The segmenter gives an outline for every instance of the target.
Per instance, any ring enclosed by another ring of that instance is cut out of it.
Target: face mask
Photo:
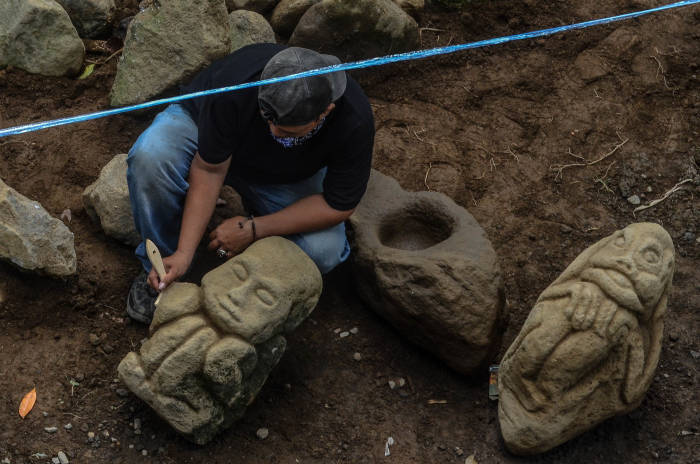
[[[319,132],[325,122],[325,118],[323,118],[316,127],[306,134],[302,136],[294,137],[279,137],[275,136],[270,132],[271,137],[285,148],[290,148],[301,145],[307,141]]]

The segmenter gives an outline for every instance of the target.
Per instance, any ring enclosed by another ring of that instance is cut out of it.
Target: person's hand
[[[241,216],[237,216],[224,221],[216,228],[211,233],[209,237],[211,241],[208,246],[208,250],[214,250],[221,249],[227,252],[226,257],[231,257],[245,250],[254,240],[254,234],[252,226],[252,220]]]
[[[177,251],[175,253],[167,257],[163,258],[163,262],[166,274],[162,280],[159,277],[155,269],[152,268],[148,276],[148,282],[151,287],[158,291],[162,291],[168,286],[186,273],[191,263],[192,258],[181,252]]]

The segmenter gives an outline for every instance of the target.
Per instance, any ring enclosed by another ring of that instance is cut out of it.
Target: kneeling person
[[[374,133],[374,121],[368,100],[357,83],[341,71],[332,73],[202,97],[171,105],[157,116],[152,124],[138,139],[129,153],[127,177],[136,228],[143,239],[151,239],[161,251],[167,273],[162,282],[152,269],[142,242],[135,251],[146,272],[133,282],[127,302],[127,311],[132,318],[148,324],[153,316],[156,293],[186,273],[212,214],[223,183],[232,186],[241,196],[251,217],[237,216],[224,221],[210,233],[209,249],[226,258],[244,251],[253,241],[270,236],[283,236],[295,242],[316,264],[324,274],[348,258],[350,249],[345,234],[344,221],[351,215],[365,191],[370,172]],[[183,91],[187,93],[293,74],[339,63],[338,58],[306,49],[272,44],[256,44],[238,50],[200,73]]]

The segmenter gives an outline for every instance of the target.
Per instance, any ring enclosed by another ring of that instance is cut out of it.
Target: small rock
[[[0,464],[11,464],[11,462],[9,458],[4,458],[1,462],[0,460]]]
[[[259,428],[256,433],[257,438],[261,440],[265,440],[269,435],[269,430],[266,428]]]
[[[560,226],[560,228],[561,232],[567,234],[571,233],[574,230],[569,226],[564,224]]]
[[[357,352],[356,351],[353,355],[353,359],[356,361],[360,361],[362,360],[362,356],[361,353]]]
[[[145,449],[144,448],[141,452],[141,453],[143,456],[147,456],[148,455],[148,451]]]
[[[635,205],[639,205],[641,202],[640,197],[637,195],[633,195],[629,197],[628,196],[627,200],[630,204]]]
[[[108,344],[104,344],[102,347],[102,349],[105,353],[109,354],[114,351],[112,346]]]
[[[651,186],[648,186],[646,190],[649,193],[653,192],[653,190]]]
[[[455,447],[454,451],[457,456],[462,456],[464,452],[463,451],[460,447]]]
[[[695,359],[699,359],[700,357],[700,352],[692,350],[690,352],[691,356]]]
[[[58,431],[57,427],[53,426],[49,427],[46,427],[44,428],[45,432],[53,434],[54,433]]]
[[[84,374],[80,373],[81,374],[76,375],[75,380],[79,382],[82,382],[85,378]]]
[[[128,447],[130,449],[134,449],[134,444],[129,444]]]
[[[339,334],[340,339],[341,338],[344,338],[350,335],[351,334],[347,331],[344,331]]]
[[[61,464],[68,464],[69,462],[69,460],[65,453],[63,451],[59,451],[57,456]]]
[[[399,378],[398,381],[398,386],[401,387],[405,386],[406,382],[404,378]]]
[[[686,231],[683,236],[684,241],[693,242],[695,239],[696,238],[694,233],[690,231]]]
[[[335,335],[336,334],[340,333],[342,329],[338,328],[337,327],[334,331]]]
[[[350,329],[350,333],[354,335],[358,333],[359,331],[360,330],[356,327],[352,327],[354,328]]]
[[[67,430],[71,430],[73,427],[74,426],[70,423],[68,423],[64,425],[64,429]]]
[[[89,428],[87,424],[83,424],[80,428],[80,429],[83,433],[87,433],[89,430]]]
[[[98,346],[101,342],[101,338],[95,334],[94,333],[90,333],[89,336],[90,343],[94,346]]]
[[[87,433],[87,438],[89,442],[90,442],[94,441],[95,437],[95,433],[91,431]]]
[[[116,394],[121,397],[125,397],[128,396],[128,390],[121,388],[120,388],[116,390]]]
[[[106,431],[102,431],[104,432],[102,433],[105,438],[108,438],[110,436],[109,431],[105,430]]]
[[[439,450],[444,451],[446,448],[447,447],[443,444],[438,444],[437,447]]]
[[[133,423],[134,429],[140,429],[141,427],[141,420],[139,418],[135,418]]]
[[[392,390],[396,388],[396,382],[392,380],[389,380],[388,383],[389,386]]]
[[[41,453],[37,452],[39,453],[35,453],[31,456],[37,459],[44,459],[48,458],[48,455],[44,453]]]
[[[60,464],[60,460],[56,457],[53,457],[51,460],[52,464]]]

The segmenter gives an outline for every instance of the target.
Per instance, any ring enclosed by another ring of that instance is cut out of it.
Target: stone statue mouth
[[[240,308],[232,302],[228,296],[221,296],[217,298],[219,303],[226,311],[231,318],[236,322],[240,323],[241,321],[240,317],[237,316],[237,312]]]
[[[624,274],[620,271],[612,268],[593,267],[584,270],[581,274],[582,279],[593,283],[597,285],[612,299],[622,306],[637,312],[643,312],[644,308],[638,297],[632,281]]]
[[[604,269],[605,272],[612,281],[620,287],[626,289],[632,289],[634,288],[629,278],[617,270],[613,269]]]

